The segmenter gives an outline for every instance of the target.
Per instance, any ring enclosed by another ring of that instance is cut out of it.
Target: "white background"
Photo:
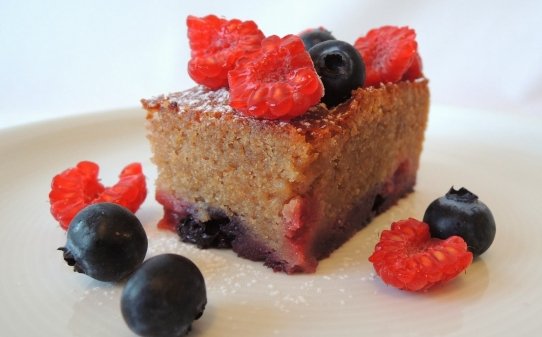
[[[0,5],[0,128],[45,119],[83,113],[138,106],[141,98],[188,88],[194,84],[185,72],[189,55],[185,19],[190,14],[201,16],[212,13],[230,18],[255,20],[266,35],[296,33],[310,27],[324,26],[332,31],[337,38],[351,42],[371,28],[386,24],[408,25],[416,29],[426,76],[431,79],[432,103],[522,115],[542,115],[542,1],[467,1],[384,1],[380,0],[356,1],[254,1],[145,1],[1,0]]]

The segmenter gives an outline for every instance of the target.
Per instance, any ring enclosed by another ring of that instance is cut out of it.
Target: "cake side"
[[[164,205],[169,222],[178,222],[189,215],[202,223],[216,217],[228,218],[228,231],[238,233],[232,243],[233,249],[242,256],[264,261],[272,268],[289,272],[313,272],[318,260],[328,255],[361,228],[377,213],[386,209],[413,188],[427,119],[429,96],[426,79],[355,90],[352,99],[330,111],[320,104],[304,115],[287,122],[257,120],[240,116],[227,105],[227,90],[211,92],[199,87],[184,92],[142,101],[148,112],[148,135],[154,155],[153,160],[158,167],[157,198]]]
[[[307,191],[303,191],[304,198],[312,203],[312,207],[306,207],[308,213],[305,217],[315,219],[314,223],[308,224],[307,237],[312,243],[306,248],[319,259],[327,256],[365,225],[377,214],[387,209],[400,198],[412,190],[415,183],[429,110],[429,93],[426,80],[413,82],[403,82],[378,88],[369,88],[355,91],[352,99],[346,104],[339,106],[334,113],[340,117],[333,122],[341,132],[320,134],[317,149],[320,155],[309,169],[316,177]],[[309,213],[317,212],[322,213],[318,216]]]
[[[305,180],[304,173],[315,157],[305,139],[304,132],[288,123],[257,120],[240,116],[227,106],[227,94],[226,90],[210,91],[197,87],[184,92],[143,102],[148,111],[148,135],[153,151],[153,161],[158,169],[158,177],[156,182],[157,198],[164,205],[169,221],[178,222],[188,215],[202,223],[218,217],[230,219],[237,239],[231,244],[239,254],[252,259],[268,259],[276,252],[284,250],[282,208],[293,198],[295,182]],[[257,232],[252,225],[258,225]]]

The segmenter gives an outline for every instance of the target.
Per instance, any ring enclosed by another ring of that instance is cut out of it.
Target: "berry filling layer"
[[[175,230],[183,242],[195,244],[200,248],[230,248],[240,256],[255,261],[264,261],[265,265],[276,271],[282,271],[290,274],[301,272],[307,273],[314,272],[319,260],[327,257],[357,232],[364,227],[377,215],[383,212],[393,205],[402,197],[411,192],[415,183],[415,173],[406,161],[400,164],[390,178],[379,184],[357,201],[351,211],[335,221],[316,231],[312,225],[318,222],[314,215],[319,213],[312,207],[309,199],[297,197],[283,207],[284,231],[284,240],[283,251],[279,252],[268,245],[260,237],[256,227],[237,216],[228,217],[223,209],[207,204],[191,204],[173,196],[169,191],[157,191],[156,200],[164,206],[164,216],[161,222],[162,228]],[[285,253],[289,256],[281,255]]]

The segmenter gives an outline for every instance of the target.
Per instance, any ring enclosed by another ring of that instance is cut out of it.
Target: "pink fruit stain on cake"
[[[311,228],[309,218],[314,214],[311,210],[310,204],[303,197],[295,197],[285,205],[282,211],[282,215],[284,219],[285,231],[285,236],[290,245],[292,252],[292,260],[298,260],[293,265],[299,266],[289,271],[291,272],[302,271],[307,273],[314,272],[318,263],[316,259],[306,252],[308,240],[307,236],[310,235],[310,230]]]
[[[158,228],[175,231],[178,224],[189,215],[188,208],[189,205],[181,200],[171,195],[157,190],[155,196],[156,200],[162,205],[164,210],[164,214],[162,218],[158,223]]]
[[[429,109],[429,83],[423,76],[414,32],[405,28],[397,29],[388,27],[371,31],[371,36],[357,41],[355,48],[372,51],[367,71],[380,74],[384,82],[378,82],[378,76],[368,85],[363,85],[352,91],[350,96],[332,108],[318,102],[322,94],[319,90],[301,111],[281,110],[279,115],[262,107],[272,105],[253,85],[254,80],[265,79],[264,87],[273,87],[274,72],[280,73],[279,81],[289,81],[287,71],[270,66],[258,66],[258,76],[251,74],[238,88],[234,80],[244,71],[235,67],[245,64],[255,67],[262,57],[276,54],[268,48],[281,48],[280,38],[273,37],[262,45],[266,52],[256,51],[249,55],[231,54],[244,60],[229,64],[228,76],[234,81],[227,86],[209,89],[209,85],[203,82],[191,89],[141,101],[147,112],[147,130],[158,175],[156,182],[156,199],[164,207],[164,216],[158,227],[177,231],[183,241],[194,243],[201,247],[229,247],[240,256],[251,260],[260,261],[274,270],[289,273],[315,273],[319,260],[327,257],[371,221],[373,217],[387,209],[414,189]],[[305,51],[299,48],[298,39],[290,36],[287,43],[296,54],[288,56],[291,62],[304,69],[313,69]],[[236,97],[233,101],[259,102],[258,116],[237,109],[230,98],[234,90]],[[386,82],[390,75],[386,67],[393,67],[394,55],[407,55],[404,45],[415,48],[408,50],[409,59],[401,58],[402,73],[393,72],[394,81]],[[339,57],[332,56],[324,67],[343,67]],[[380,48],[372,43],[386,43],[384,37],[394,35],[393,44]],[[406,30],[409,41],[405,44],[397,40]],[[220,58],[226,57],[226,49],[220,51]],[[199,48],[204,48],[202,40],[197,42]]]

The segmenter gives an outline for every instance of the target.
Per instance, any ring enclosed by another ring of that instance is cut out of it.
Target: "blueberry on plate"
[[[70,223],[67,235],[67,241],[65,247],[58,248],[63,252],[63,256],[67,264],[74,267],[74,271],[82,273],[101,281],[119,281],[131,274],[144,260],[148,245],[147,236],[138,218],[130,211],[122,206],[112,203],[97,203],[86,207],[79,212]]]
[[[310,50],[313,46],[321,42],[329,40],[335,40],[335,37],[331,33],[331,32],[322,27],[314,29],[309,29],[303,32],[298,35],[302,40],[305,46],[305,50]]]
[[[362,86],[365,80],[365,66],[360,54],[352,45],[346,42],[338,40],[329,40],[317,44],[308,51],[314,64],[315,68],[323,83],[325,93],[322,100],[328,107],[332,107],[347,100],[351,95],[352,91]]]
[[[435,200],[429,205],[425,212],[423,221],[429,225],[431,236],[442,239],[455,235],[462,237],[467,244],[468,248],[474,256],[478,256],[483,253],[489,248],[493,241],[496,233],[496,228],[494,218],[490,210],[484,203],[479,200],[477,196],[465,188],[461,188],[456,190],[452,187],[446,195]]]
[[[128,279],[121,296],[121,309],[124,320],[130,329],[135,333],[141,336],[183,336],[190,331],[193,320],[201,318],[207,302],[206,288],[203,276],[197,266],[187,258],[176,254],[162,254],[151,258],[144,262],[140,268]]]

